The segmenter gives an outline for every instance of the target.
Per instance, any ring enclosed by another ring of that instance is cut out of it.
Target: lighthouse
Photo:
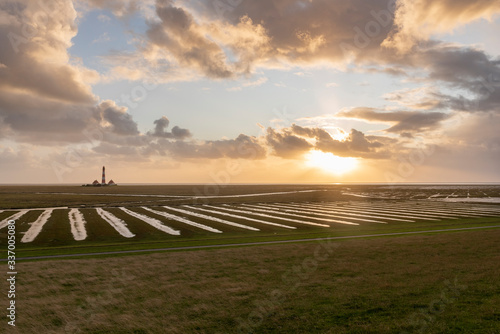
[[[102,186],[105,186],[106,185],[105,176],[105,166],[103,166],[102,171]]]
[[[105,168],[105,166],[103,166],[102,169],[102,179],[100,184],[97,179],[91,184],[85,184],[81,186],[92,186],[96,187],[107,186],[117,186],[117,184],[112,180],[109,181],[109,183],[106,183]]]

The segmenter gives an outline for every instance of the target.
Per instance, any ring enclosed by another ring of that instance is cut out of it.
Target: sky
[[[100,178],[102,165],[106,165],[107,177],[118,183],[207,183],[223,186],[229,183],[321,183],[500,182],[500,2],[496,0],[351,0],[4,0],[0,4],[0,183],[89,183]]]

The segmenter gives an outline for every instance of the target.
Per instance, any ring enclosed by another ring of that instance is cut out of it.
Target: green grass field
[[[411,206],[409,210],[424,211],[431,202],[411,200],[412,196],[435,196],[436,189],[389,189],[382,187],[321,185],[309,186],[229,186],[219,190],[218,197],[199,198],[193,188],[204,186],[126,186],[99,188],[59,186],[17,187],[0,187],[0,221],[12,215],[16,209],[32,209],[16,221],[16,237],[18,242],[46,207],[69,207],[53,210],[52,215],[32,242],[15,244],[17,258],[77,254],[88,255],[65,259],[17,260],[17,325],[14,329],[3,322],[0,332],[29,333],[500,333],[500,312],[499,253],[500,219],[498,214],[406,222],[392,220],[382,224],[358,221],[359,225],[332,224],[328,227],[302,225],[269,217],[265,221],[298,227],[292,230],[231,217],[232,222],[258,227],[260,231],[246,230],[197,217],[189,217],[193,222],[210,225],[224,233],[213,233],[159,216],[140,207],[145,206],[171,214],[176,211],[161,206],[195,205],[192,211],[200,213],[201,204],[212,204],[220,208],[241,208],[242,203],[280,204],[301,203],[310,210],[310,221],[323,216],[314,209],[315,203],[343,203],[339,209],[369,203],[375,206]],[[67,214],[71,208],[78,208],[86,221],[87,238],[83,241],[74,241]],[[181,232],[180,236],[166,234],[119,209],[120,205],[163,222]],[[99,206],[126,222],[134,238],[124,238],[96,213]],[[157,249],[209,245],[215,248],[95,256],[91,253]],[[449,204],[458,211],[479,208],[496,212],[498,205]],[[0,258],[6,258],[6,228],[0,231]],[[245,245],[250,243],[309,239],[309,241],[268,245]],[[350,192],[396,197],[376,199],[344,195]],[[483,197],[496,194],[497,188],[481,188]],[[421,231],[430,233],[383,236],[376,235]],[[489,227],[481,230],[447,231],[451,229]],[[3,289],[0,299],[7,301],[7,289]],[[237,197],[241,195],[266,193],[270,195]],[[315,239],[346,237],[348,238],[319,241]],[[220,210],[214,217],[227,218]],[[473,191],[461,188],[452,191]],[[166,196],[187,196],[180,199]]]
[[[17,332],[60,333],[380,333],[496,333],[500,331],[499,230],[461,232],[423,236],[350,240],[325,244],[309,243],[165,253],[106,258],[23,262],[19,265],[19,299]]]

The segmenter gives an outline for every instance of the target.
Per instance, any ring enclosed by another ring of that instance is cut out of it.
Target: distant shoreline
[[[292,185],[303,186],[310,185],[315,186],[338,185],[357,185],[361,186],[366,185],[397,186],[414,186],[437,185],[447,186],[446,185],[454,186],[485,185],[489,186],[494,185],[500,185],[500,182],[456,182],[458,183],[450,182],[425,182],[403,183],[398,183],[376,182],[370,183],[366,182],[345,182],[341,183],[333,182],[326,182],[322,183],[228,183],[223,186],[270,186],[274,185],[281,186]],[[206,183],[200,182],[202,183],[120,183],[121,186],[185,186],[208,185],[214,183]],[[3,183],[5,184],[0,184],[0,186],[81,186],[85,183],[11,183],[13,184]]]

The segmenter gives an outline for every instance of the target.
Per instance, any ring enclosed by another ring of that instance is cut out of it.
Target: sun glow
[[[317,150],[313,150],[305,155],[306,161],[306,165],[310,167],[317,168],[332,174],[339,175],[345,174],[352,171],[357,167],[358,163],[358,159],[350,157],[342,157],[336,156],[331,153],[327,153]]]

